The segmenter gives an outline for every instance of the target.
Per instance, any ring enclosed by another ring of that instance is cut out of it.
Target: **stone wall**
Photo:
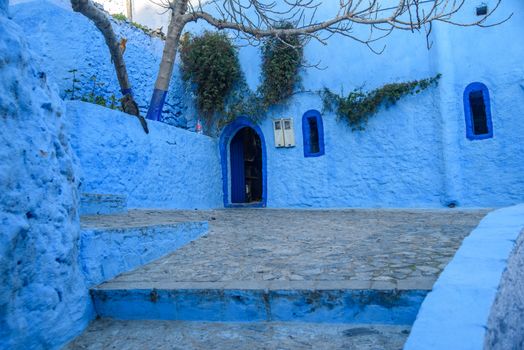
[[[65,90],[72,89],[72,74],[70,70],[77,69],[76,77],[81,81],[75,85],[79,89],[75,94],[76,99],[91,92],[94,82],[91,78],[96,76],[97,84],[95,93],[105,97],[108,101],[113,94],[118,100],[121,96],[119,85],[106,44],[101,34],[91,22],[82,15],[62,6],[59,0],[48,1],[36,0],[11,6],[12,17],[24,30],[31,48],[37,55],[37,62],[47,74],[51,82],[59,87],[60,95],[66,99],[71,99],[73,95]],[[125,22],[113,21],[113,27],[118,38],[126,38],[127,42],[124,56],[131,85],[142,114],[146,115],[162,55],[163,41],[144,32]],[[184,86],[179,76],[179,72],[176,69],[164,109],[165,122],[184,128],[194,128],[193,107],[188,102]]]
[[[520,349],[523,341],[522,323],[523,297],[522,286],[523,278],[522,237],[521,233],[524,228],[524,204],[493,211],[486,216],[464,241],[452,260],[446,267],[423,302],[404,348],[406,350],[424,350],[443,349],[466,350],[495,349]]]
[[[0,349],[55,349],[81,332],[91,317],[90,299],[77,263],[79,230],[78,207],[78,190],[79,180],[72,150],[63,124],[65,108],[56,91],[47,84],[45,74],[34,64],[35,58],[29,51],[23,32],[14,22],[5,17],[5,0],[0,0],[0,107]]]
[[[129,208],[214,208],[221,207],[221,178],[216,140],[205,136],[158,122],[148,121],[150,133],[145,134],[137,118],[129,115],[92,104],[74,101],[67,103],[67,116],[70,126],[69,131],[73,148],[78,157],[82,172],[81,192],[92,193],[127,195]]]
[[[414,80],[442,74],[439,87],[426,90],[420,94],[403,98],[390,108],[381,108],[362,131],[352,132],[346,123],[331,113],[323,113],[325,145],[325,155],[315,158],[304,158],[301,116],[308,110],[315,109],[322,112],[322,102],[316,93],[296,94],[285,106],[279,106],[270,111],[261,126],[267,145],[268,207],[440,207],[452,204],[467,207],[500,207],[524,202],[524,164],[521,160],[524,149],[524,119],[519,116],[524,114],[524,88],[523,46],[513,39],[513,34],[524,32],[524,3],[516,0],[502,2],[493,21],[501,20],[513,13],[512,18],[504,24],[490,28],[464,28],[435,23],[430,38],[433,47],[428,52],[424,35],[400,32],[394,33],[385,40],[386,49],[382,55],[372,54],[365,46],[345,38],[333,37],[326,46],[312,40],[305,49],[305,59],[311,63],[321,62],[323,70],[305,69],[301,72],[303,89],[315,91],[328,87],[334,91],[347,93],[358,87],[370,90],[388,83]],[[477,81],[485,84],[490,91],[494,138],[470,141],[466,135],[463,94],[467,85]],[[271,119],[284,117],[294,119],[296,148],[275,148]],[[240,51],[241,64],[251,89],[258,87],[260,74],[260,54],[258,48],[247,47]],[[475,4],[466,2],[463,11],[454,18],[458,21],[467,22],[476,21]],[[495,1],[487,1],[488,7],[493,8]],[[334,2],[323,6],[338,6]],[[318,14],[326,16],[327,10]]]
[[[513,251],[508,260],[507,266],[500,283],[495,301],[492,307],[487,327],[486,337],[484,343],[484,349],[488,350],[509,349],[524,349],[524,230],[518,238]]]
[[[80,243],[80,257],[81,265],[87,284],[91,287],[111,279],[121,273],[132,270],[169,254],[201,236],[207,232],[208,228],[207,222],[182,222],[178,223],[143,226],[112,227],[82,227]]]
[[[323,113],[325,155],[314,158],[304,158],[302,127],[302,115],[311,108],[322,112],[322,102],[317,93],[297,93],[286,105],[273,107],[260,126],[266,140],[267,162],[267,206],[272,207],[443,207],[447,206],[480,207],[501,207],[524,201],[524,163],[520,159],[524,149],[524,118],[524,105],[519,102],[524,96],[524,69],[521,63],[524,56],[524,47],[512,39],[514,33],[524,33],[524,4],[518,0],[508,0],[501,4],[493,21],[501,20],[513,12],[513,16],[507,23],[490,28],[465,28],[436,23],[429,38],[432,47],[429,51],[424,33],[396,32],[376,46],[387,45],[384,54],[376,55],[363,45],[347,38],[334,37],[327,41],[327,47],[313,40],[305,47],[305,57],[308,63],[318,63],[326,69],[303,68],[300,73],[304,90],[315,92],[327,87],[336,92],[346,93],[360,87],[369,90],[391,83],[426,78],[442,73],[440,84],[417,95],[402,98],[395,106],[380,109],[370,120],[363,131],[354,131],[332,113]],[[90,86],[89,77],[93,74],[107,84],[103,89],[105,94],[118,91],[116,78],[101,36],[91,24],[81,16],[47,2],[37,0],[31,3],[13,6],[14,18],[25,28],[33,50],[41,55],[40,61],[64,93],[69,84],[69,69],[77,68],[85,74],[82,90],[88,93]],[[162,49],[162,43],[129,26],[115,24],[115,30],[129,41],[125,56],[143,115],[147,108]],[[466,86],[473,82],[483,82],[490,90],[494,137],[486,140],[469,140],[466,136],[463,94]],[[171,90],[164,116],[172,124],[192,129],[197,115],[181,80],[179,69],[175,67]],[[261,56],[259,47],[242,47],[239,51],[240,62],[249,86],[254,90],[259,86]],[[296,147],[284,149],[274,147],[272,118],[294,118]],[[470,22],[476,20],[474,3],[466,3],[462,12],[455,17],[457,21]],[[316,15],[325,19],[338,3],[325,1]],[[209,27],[201,23],[191,23],[185,29],[198,33]],[[186,170],[196,173],[200,170],[189,165]],[[221,162],[227,166],[230,160],[226,157]],[[491,7],[496,3],[490,0],[486,4]]]

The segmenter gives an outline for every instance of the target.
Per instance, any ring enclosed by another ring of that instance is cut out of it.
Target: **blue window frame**
[[[465,113],[466,127],[466,135],[469,140],[478,140],[492,138],[493,136],[493,131],[489,91],[486,85],[479,82],[475,82],[468,85],[465,90],[463,95]]]
[[[324,155],[325,151],[324,144],[324,136],[323,123],[321,115],[317,110],[309,110],[303,115],[302,120],[303,141],[304,145],[304,157],[316,157]]]

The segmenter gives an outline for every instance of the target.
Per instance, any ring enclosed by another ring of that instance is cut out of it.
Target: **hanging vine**
[[[247,115],[256,122],[264,117],[271,106],[284,102],[293,94],[300,81],[299,70],[303,63],[303,42],[298,36],[274,37],[265,40],[261,50],[262,55],[261,84],[255,92],[249,89],[240,68],[237,50],[225,34],[214,32],[206,32],[202,35],[194,37],[186,33],[181,41],[182,78],[196,90],[196,104],[208,132],[219,130],[240,115]],[[361,88],[353,90],[346,96],[341,96],[326,88],[318,93],[322,98],[324,111],[336,113],[339,118],[347,121],[353,130],[363,130],[369,118],[377,112],[381,106],[388,107],[395,104],[402,97],[411,94],[416,94],[438,83],[441,73],[431,78],[407,82],[387,84],[374,90],[366,92]],[[280,28],[292,28],[291,24],[283,23]]]
[[[430,78],[408,82],[387,84],[377,89],[365,93],[361,88],[353,90],[348,96],[344,97],[337,94],[326,88],[321,93],[324,110],[330,112],[335,112],[339,118],[347,121],[353,130],[363,130],[369,118],[377,113],[378,109],[382,106],[388,107],[395,104],[402,96],[417,94],[431,86],[437,85],[442,74],[438,74]]]
[[[295,35],[293,36],[271,37],[265,40],[262,47],[262,83],[259,89],[259,93],[263,101],[264,105],[269,106],[286,101],[293,93],[300,80],[299,70],[303,63],[303,43],[299,36]],[[287,29],[293,28],[293,24],[284,22],[279,25],[278,28]]]
[[[201,115],[204,119],[208,128],[212,127],[216,121],[214,117],[224,112],[226,99],[235,85],[241,77],[240,69],[237,51],[228,37],[224,33],[206,32],[203,35],[194,37],[187,33],[182,37],[180,50],[182,63],[181,66],[182,76],[183,80],[192,84],[196,91],[196,101],[197,107]]]

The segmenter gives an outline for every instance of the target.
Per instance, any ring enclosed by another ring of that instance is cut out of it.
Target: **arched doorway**
[[[262,199],[262,155],[261,142],[260,138],[252,128],[248,127],[244,127],[238,131],[231,140],[229,152],[230,156],[231,184],[231,204],[248,203],[259,203]]]
[[[259,127],[251,122],[248,118],[242,117],[236,120],[225,128],[222,134],[220,142],[224,197],[224,205],[227,207],[242,207],[246,206],[257,207],[266,207],[266,170],[265,172],[266,158],[265,143],[263,135]]]

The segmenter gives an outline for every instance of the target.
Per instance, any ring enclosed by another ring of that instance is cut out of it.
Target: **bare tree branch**
[[[382,0],[339,0],[332,16],[318,21],[316,17],[322,5],[322,0],[159,0],[153,0],[157,4],[171,11],[171,18],[160,70],[156,83],[148,114],[149,119],[160,120],[163,106],[172,73],[181,33],[187,23],[202,20],[220,30],[229,30],[251,43],[255,44],[264,38],[271,37],[283,38],[287,36],[301,36],[305,41],[313,39],[325,44],[332,35],[340,35],[364,44],[377,54],[382,53],[386,46],[377,49],[373,45],[396,30],[416,32],[425,31],[428,49],[431,45],[430,35],[434,21],[459,26],[476,26],[483,27],[497,25],[509,19],[511,15],[498,23],[486,24],[488,20],[499,6],[502,0],[497,0],[491,11],[477,20],[470,22],[458,22],[453,19],[464,6],[467,0],[404,0],[388,1],[392,6],[384,8]],[[293,28],[283,28],[279,25],[284,22],[293,24]]]
[[[122,99],[122,108],[124,112],[136,116],[139,120],[145,132],[149,132],[146,120],[140,115],[138,107],[132,96],[131,88],[123,55],[119,42],[114,32],[107,14],[96,6],[91,0],[71,0],[73,10],[82,14],[93,22],[97,28],[103,35],[111,56],[122,93],[124,96]]]

